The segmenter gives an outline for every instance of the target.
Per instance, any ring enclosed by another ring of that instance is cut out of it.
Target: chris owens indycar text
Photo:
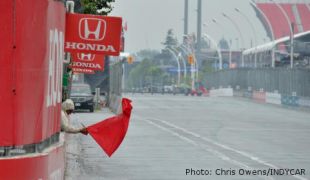
[[[305,176],[306,174],[306,169],[300,169],[282,168],[276,169],[272,168],[264,169],[242,169],[244,168],[237,169],[233,169],[229,168],[229,169],[220,168],[211,170],[212,169],[194,169],[190,168],[185,170],[185,174],[188,176],[213,176],[211,175],[220,176],[232,176],[236,175],[247,176],[298,176]]]

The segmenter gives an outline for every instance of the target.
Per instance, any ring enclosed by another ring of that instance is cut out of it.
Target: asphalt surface
[[[67,162],[66,179],[74,179],[141,180],[155,180],[170,179],[174,180],[189,179],[220,179],[247,180],[258,179],[301,180],[310,179],[310,112],[276,106],[256,103],[248,100],[234,98],[194,97],[163,95],[147,95],[128,95],[133,101],[133,112],[127,135],[123,143],[112,158],[108,158],[96,143],[89,136],[77,135],[69,135],[67,143]],[[92,113],[75,113],[71,120],[77,124],[82,123],[89,125],[113,115],[106,109],[100,112]],[[278,175],[271,175],[273,169],[277,170]],[[251,173],[251,175],[245,175],[244,172]]]

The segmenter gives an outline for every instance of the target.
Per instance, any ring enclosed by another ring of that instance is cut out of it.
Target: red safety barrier
[[[13,9],[7,7],[13,7],[13,1],[0,1],[0,12],[1,16],[0,20],[1,28],[0,38],[2,41],[0,44],[0,84],[1,82],[0,89],[0,110],[1,118],[0,145],[9,145],[13,140],[13,122],[12,124],[14,114],[13,107],[13,88],[12,90],[13,84],[12,68],[13,56],[12,52],[13,50]]]
[[[0,37],[1,41],[0,46],[0,95],[0,111],[1,117],[0,146],[11,146],[38,143],[54,134],[60,130],[60,110],[62,82],[62,70],[64,41],[65,23],[65,10],[64,5],[61,1],[47,0],[30,0],[26,2],[20,1],[0,1],[0,16],[1,30]]]
[[[6,159],[0,159],[0,179],[13,180],[59,180],[63,179],[64,175],[64,152],[63,145],[54,149],[49,152],[38,154],[33,154],[28,157],[18,157]]]
[[[257,91],[253,91],[253,96],[252,97],[255,101],[263,103],[267,102],[266,101],[266,93],[264,92]]]

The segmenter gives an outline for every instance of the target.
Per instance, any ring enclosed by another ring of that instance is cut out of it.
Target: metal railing
[[[310,97],[310,69],[293,69],[277,68],[273,68],[251,69],[243,68],[241,69],[225,70],[206,74],[203,78],[203,82],[209,89],[213,88],[228,87],[237,88],[241,90],[248,90],[249,88],[253,90],[263,90],[267,92],[273,92],[277,91],[281,94],[291,95],[296,94],[297,96]]]

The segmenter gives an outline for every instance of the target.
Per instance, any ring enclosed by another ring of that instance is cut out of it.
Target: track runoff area
[[[122,156],[128,164],[133,157],[138,166],[132,167],[128,166],[128,172],[144,172],[131,176],[135,178],[142,178],[159,177],[163,179],[167,178],[190,179],[205,178],[209,176],[213,179],[295,179],[304,180],[309,179],[310,155],[309,146],[310,124],[308,112],[271,105],[261,104],[246,100],[233,98],[176,96],[168,95],[143,95],[136,94],[128,96],[133,100],[134,109],[132,119],[125,144],[127,151]],[[138,155],[129,155],[140,148]]]

